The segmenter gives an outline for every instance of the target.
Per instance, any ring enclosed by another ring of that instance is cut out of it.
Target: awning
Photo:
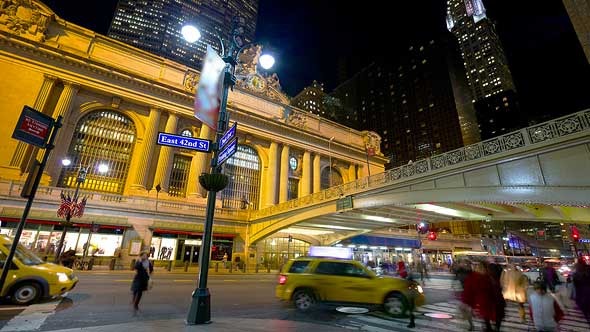
[[[380,246],[394,247],[411,248],[420,248],[420,242],[416,239],[404,239],[396,238],[382,237],[362,235],[358,235],[347,240],[346,242],[351,242],[349,243],[357,245]]]

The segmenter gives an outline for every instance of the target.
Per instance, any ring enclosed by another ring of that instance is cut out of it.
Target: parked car
[[[78,281],[78,279],[74,274],[72,269],[51,263],[47,263],[40,259],[32,252],[19,244],[16,249],[12,264],[7,276],[5,284],[0,293],[1,297],[10,299],[14,304],[21,305],[26,305],[34,303],[44,298],[50,298],[62,295],[74,288]],[[0,268],[5,268],[5,263],[11,248],[13,240],[6,236],[0,235]]]
[[[378,276],[372,271],[357,261],[332,258],[312,257],[302,257],[288,261],[281,271],[276,289],[276,296],[281,300],[291,303],[300,311],[307,311],[313,308],[316,303],[341,304],[347,304],[364,307],[380,306],[386,313],[396,317],[404,317],[408,312],[410,301],[413,297],[416,306],[424,305],[425,299],[422,287],[416,282],[394,277],[384,276]]]

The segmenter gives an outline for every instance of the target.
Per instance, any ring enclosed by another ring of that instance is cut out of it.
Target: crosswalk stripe
[[[416,309],[416,328],[411,329],[407,328],[409,322],[409,318],[401,319],[397,319],[389,317],[377,312],[366,314],[349,315],[349,324],[360,330],[374,332],[393,331],[391,330],[404,332],[411,331],[418,332],[435,330],[444,332],[449,331],[454,331],[465,330],[469,327],[467,321],[463,320],[458,310],[459,304],[459,300],[449,300],[451,301],[424,305]],[[506,314],[502,324],[502,331],[534,331],[533,323],[529,315],[528,304],[525,304],[526,315],[526,322],[522,322],[519,313],[517,304],[513,302],[508,302],[506,308]],[[572,308],[566,309],[566,315],[563,320],[559,322],[559,331],[586,332],[590,330],[590,325],[579,311]],[[436,319],[425,316],[424,313],[446,313],[452,315],[454,318],[446,319]],[[482,328],[483,322],[474,315],[474,327],[476,331]]]

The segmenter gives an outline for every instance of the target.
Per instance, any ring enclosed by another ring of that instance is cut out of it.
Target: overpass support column
[[[321,191],[321,159],[320,154],[315,154],[313,160],[313,193],[317,193],[317,192]]]
[[[306,151],[305,151],[303,155],[302,173],[301,192],[301,196],[306,196],[310,194],[311,186],[311,159],[310,152]]]
[[[288,198],[288,194],[289,162],[289,145],[284,145],[282,149],[280,164],[280,170],[279,203],[286,202]]]
[[[271,142],[269,150],[269,158],[265,186],[266,184],[266,201],[265,208],[276,204],[277,183],[278,183],[277,179],[278,177],[277,170],[278,144],[275,142]]]

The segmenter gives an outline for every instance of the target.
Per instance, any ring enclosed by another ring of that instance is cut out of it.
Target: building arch
[[[134,148],[137,138],[137,132],[135,124],[130,118],[121,112],[108,109],[100,109],[85,113],[77,122],[68,150],[67,158],[72,162],[67,166],[62,165],[58,186],[65,187],[76,187],[78,175],[82,167],[86,172],[86,177],[80,184],[80,188],[96,191],[107,192],[118,194],[123,194],[128,175]]]
[[[243,209],[258,209],[260,198],[261,179],[262,163],[258,153],[252,146],[239,144],[235,154],[225,162],[223,171],[229,178],[228,186],[221,191],[222,207],[226,208]]]
[[[340,185],[344,183],[344,181],[343,177],[338,168],[334,167],[327,166],[322,169],[321,174],[321,190],[326,189],[331,187]],[[331,182],[330,180],[330,176],[332,177]]]

